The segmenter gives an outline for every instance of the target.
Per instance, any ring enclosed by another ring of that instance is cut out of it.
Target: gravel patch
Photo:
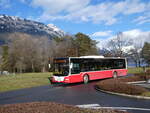
[[[70,105],[61,104],[50,102],[32,102],[30,103],[11,104],[5,105],[0,106],[0,113],[126,113],[128,112],[114,110],[108,109],[97,109],[99,110],[91,109],[86,109],[80,108]]]

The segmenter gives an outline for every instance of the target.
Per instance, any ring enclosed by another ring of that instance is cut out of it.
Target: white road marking
[[[93,109],[112,109],[125,110],[135,110],[146,111],[150,111],[150,109],[146,108],[141,108],[127,107],[93,107]]]
[[[76,105],[77,107],[86,108],[99,107],[101,106],[98,104],[85,104],[83,105]]]
[[[128,107],[103,107],[98,104],[86,104],[82,105],[76,105],[77,107],[84,108],[97,109],[113,109],[122,111],[131,110],[145,111],[150,111],[150,109],[148,108],[142,108]]]

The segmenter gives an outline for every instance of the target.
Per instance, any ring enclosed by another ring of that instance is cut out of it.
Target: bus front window
[[[81,69],[80,68],[80,64],[78,63],[71,63],[72,67],[71,65],[71,74],[76,74],[80,73]]]
[[[55,67],[54,74],[56,76],[67,76],[69,73],[69,65],[65,63],[55,63]]]

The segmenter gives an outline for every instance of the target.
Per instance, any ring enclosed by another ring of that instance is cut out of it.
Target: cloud
[[[142,47],[143,46],[145,42],[150,42],[150,31],[143,31],[139,29],[131,29],[133,30],[125,31],[123,33],[122,38],[125,40],[132,40],[133,42],[133,46],[137,46]],[[101,48],[103,48],[107,47],[107,43],[111,40],[116,38],[116,36],[112,36],[106,39],[97,39],[97,41],[101,42],[97,45]],[[132,46],[131,44],[130,46]]]
[[[43,13],[38,19],[43,21],[54,20],[67,20],[81,22],[86,22],[101,23],[107,25],[111,25],[119,21],[117,17],[118,16],[122,15],[124,16],[139,13],[141,13],[145,11],[149,11],[150,8],[149,7],[150,5],[145,2],[138,0],[128,0],[120,1],[116,2],[112,1],[99,2],[99,3],[93,5],[89,3],[93,0],[32,0],[32,3],[31,3],[33,7],[39,7],[43,9]]]
[[[136,45],[140,45],[143,46],[144,42],[150,42],[150,31],[143,31],[139,29],[135,29],[131,30],[123,32],[123,34],[124,38],[128,38],[132,39],[134,44]]]
[[[10,8],[11,7],[10,2],[10,0],[0,0],[0,9],[3,8]]]
[[[141,24],[148,23],[149,22],[150,24],[150,12],[149,12],[145,14],[141,16],[140,16],[137,18],[133,20],[133,22],[138,23],[140,25]]]
[[[61,12],[68,13],[80,10],[89,4],[90,0],[33,0],[32,3],[33,6],[39,7],[43,8],[45,12],[44,13],[52,14],[56,14]]]
[[[102,31],[96,32],[89,36],[94,37],[102,37],[111,36],[112,35],[112,31],[110,30],[106,31]]]
[[[127,0],[126,5],[126,9],[124,10],[124,14],[131,14],[145,12],[143,11],[147,10],[148,5],[145,4],[147,3],[143,3],[139,1],[141,0]]]

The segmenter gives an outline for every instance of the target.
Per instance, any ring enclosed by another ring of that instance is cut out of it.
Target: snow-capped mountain
[[[57,37],[61,37],[65,35],[65,32],[61,30],[52,24],[45,25],[45,24],[38,22],[25,19],[19,18],[19,17],[4,15],[0,15],[0,33],[9,33],[18,32],[30,34],[32,35],[47,36],[50,38]]]

